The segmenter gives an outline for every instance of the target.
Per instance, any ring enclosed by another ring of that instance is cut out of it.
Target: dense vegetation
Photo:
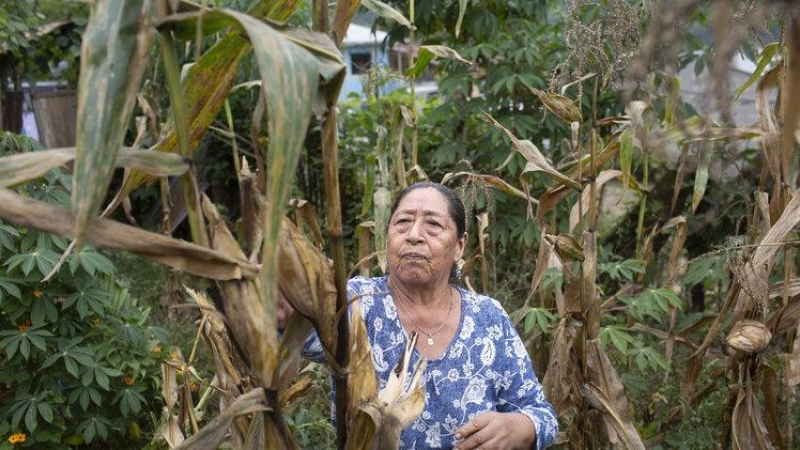
[[[404,423],[418,402],[414,385],[400,393],[378,393],[362,360],[367,355],[360,322],[341,321],[342,283],[350,273],[382,273],[385,219],[393,192],[424,177],[456,187],[469,209],[469,249],[463,261],[466,285],[500,299],[516,321],[563,427],[559,443],[566,448],[792,448],[800,438],[796,386],[800,383],[796,235],[800,204],[794,132],[798,111],[800,24],[790,5],[724,1],[421,1],[208,2],[233,9],[171,11],[167,2],[95,2],[95,21],[74,20],[88,56],[80,61],[78,139],[75,149],[41,150],[24,138],[3,134],[0,174],[0,248],[4,272],[0,279],[0,399],[0,446],[96,445],[100,442],[186,448],[289,448],[321,445],[368,449],[394,421]],[[399,42],[420,47],[410,69],[399,75],[378,67],[366,75],[365,96],[337,101],[344,69],[338,48],[351,18],[388,30],[387,49]],[[127,251],[186,272],[185,290],[159,276],[161,290],[192,304],[197,336],[156,327],[147,307],[127,292],[126,279],[145,284],[119,255],[109,259],[93,247]],[[678,72],[690,65],[709,76],[709,114],[681,99]],[[313,327],[329,353],[329,367],[298,367],[298,345]],[[67,37],[60,52],[26,52],[28,37],[3,52],[24,68],[49,56],[78,63]],[[423,99],[412,89],[383,94],[379,84],[400,78],[411,86],[426,71],[434,71],[438,95]],[[0,37],[39,28],[43,17],[24,24],[17,7],[0,5]],[[730,59],[741,52],[758,64],[745,86],[729,85]],[[747,89],[755,94],[755,124],[732,122],[732,101]],[[284,296],[298,312],[280,338],[275,332],[275,303]],[[325,393],[329,369],[337,387],[338,444]],[[59,18],[50,1],[34,2],[53,21]],[[44,282],[63,252],[64,268]],[[91,47],[110,34],[114,47]],[[12,76],[37,78],[40,72],[19,70]],[[97,89],[112,71],[116,84]],[[57,168],[74,163],[72,178]],[[122,226],[132,217],[141,227]]]

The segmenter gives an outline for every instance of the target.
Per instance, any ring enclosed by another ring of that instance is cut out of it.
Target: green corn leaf
[[[734,91],[734,97],[738,98],[745,91],[756,81],[760,78],[768,64],[770,63],[780,47],[779,42],[774,42],[765,46],[761,53],[755,69],[751,76],[746,80],[744,84]]]
[[[280,222],[284,214],[292,183],[291,177],[297,164],[314,105],[321,100],[317,97],[321,77],[325,84],[333,85],[332,89],[323,88],[329,98],[323,99],[326,103],[336,98],[343,79],[344,65],[341,61],[324,58],[321,64],[316,57],[266,24],[242,13],[222,9],[217,13],[226,15],[244,29],[252,45],[262,78],[262,88],[267,99],[269,143],[267,162],[269,173],[266,197],[270,199],[265,212],[262,282],[265,307],[268,313],[274,308],[273,289],[277,275],[277,246]]]
[[[466,65],[472,65],[472,62],[463,58],[456,50],[442,45],[426,45],[420,47],[419,54],[414,65],[405,72],[405,76],[409,77],[412,76],[416,78],[421,77],[434,56],[459,62]]]
[[[458,39],[460,32],[461,26],[463,22],[463,19],[465,15],[468,0],[459,0],[459,13],[457,21],[455,28],[455,35]]]
[[[136,101],[136,94],[146,65],[153,30],[150,24],[151,5],[148,0],[99,0],[93,3],[92,13],[83,38],[80,77],[78,83],[78,116],[76,136],[76,153],[72,198],[75,211],[74,225],[79,249],[90,220],[98,214],[113,172],[113,163],[120,148]]]
[[[411,25],[410,21],[400,12],[391,6],[378,0],[361,0],[361,5],[379,16],[389,20],[394,21],[410,29]]]
[[[627,128],[619,135],[619,151],[620,169],[623,173],[622,180],[622,184],[623,188],[627,188],[631,177],[632,156],[633,146],[633,133],[631,128]]]

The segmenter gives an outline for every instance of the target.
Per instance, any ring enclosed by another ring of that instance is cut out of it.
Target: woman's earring
[[[455,269],[455,279],[460,280],[462,279],[462,270],[460,266],[456,264]]]

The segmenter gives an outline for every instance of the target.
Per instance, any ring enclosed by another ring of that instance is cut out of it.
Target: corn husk
[[[762,323],[754,320],[744,319],[738,322],[733,326],[726,339],[727,344],[732,348],[742,353],[751,354],[762,352],[768,345],[772,338],[772,334],[768,328]]]

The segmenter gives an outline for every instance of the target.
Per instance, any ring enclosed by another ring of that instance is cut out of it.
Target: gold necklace
[[[441,332],[446,324],[454,305],[452,292],[448,286],[449,298],[449,307],[445,318],[442,323],[438,326],[434,332],[430,333],[423,328],[416,322],[414,318],[406,307],[402,299],[401,295],[397,295],[397,297],[400,301],[401,306],[404,311],[411,321],[414,326],[421,332],[428,336],[426,342],[429,347],[434,345],[433,335],[434,336],[440,332]]]

